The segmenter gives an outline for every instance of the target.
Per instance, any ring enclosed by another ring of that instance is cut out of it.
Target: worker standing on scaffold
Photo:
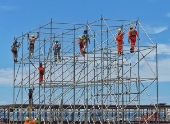
[[[85,51],[88,46],[88,42],[90,45],[90,40],[87,30],[84,30],[82,37],[83,39],[84,49],[84,53],[87,53]]]
[[[29,107],[33,108],[32,107],[33,103],[33,89],[30,88],[29,91],[28,95],[29,97]]]
[[[122,29],[118,29],[118,33],[116,35],[116,40],[117,46],[118,54],[122,54],[122,50],[123,42],[123,38],[125,33],[120,30]]]
[[[54,58],[56,62],[57,60],[57,55],[60,62],[61,59],[60,54],[60,52],[61,46],[58,42],[57,40],[56,43],[55,43],[53,48],[54,52]]]
[[[43,68],[42,63],[41,61],[39,64],[39,69],[38,67],[39,73],[39,85],[41,85],[43,81],[43,77],[45,69]]]
[[[128,41],[131,45],[130,52],[133,53],[134,51],[135,46],[136,42],[136,35],[138,38],[139,41],[140,39],[138,33],[139,32],[134,29],[133,30],[133,26],[130,26],[130,29],[128,33]]]
[[[78,45],[79,43],[80,52],[83,57],[85,57],[84,46],[83,40],[82,36],[79,36]]]
[[[17,61],[18,55],[18,50],[17,49],[20,45],[15,38],[12,46],[11,45],[11,50],[13,54],[14,63],[15,62],[19,62]]]
[[[34,33],[31,38],[29,38],[29,34],[27,34],[27,37],[29,41],[29,49],[28,47],[29,51],[29,59],[31,55],[33,58],[34,56],[34,48],[35,40],[39,38],[39,32],[37,32],[37,37],[34,36]]]

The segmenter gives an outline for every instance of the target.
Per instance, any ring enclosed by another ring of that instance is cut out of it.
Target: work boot
[[[58,56],[58,59],[61,60],[61,58],[62,57]]]
[[[134,51],[134,49],[133,51],[131,47],[130,52],[133,53]]]
[[[17,59],[14,59],[14,62],[18,62]]]

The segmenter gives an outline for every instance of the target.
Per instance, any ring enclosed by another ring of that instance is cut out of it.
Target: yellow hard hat
[[[32,34],[32,37],[34,37],[34,34]]]
[[[29,121],[29,118],[27,117],[24,119],[27,121]]]
[[[130,28],[131,29],[134,27],[131,25]]]

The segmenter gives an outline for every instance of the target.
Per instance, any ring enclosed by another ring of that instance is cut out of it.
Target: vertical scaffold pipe
[[[73,49],[73,55],[74,59],[73,66],[73,81],[74,85],[73,94],[74,98],[72,99],[74,99],[73,103],[74,101],[73,112],[73,119],[74,123],[72,124],[75,124],[76,119],[75,118],[75,105],[76,97],[75,99],[76,95],[75,97],[76,93],[76,88],[75,84],[76,86],[75,75],[75,68],[76,70],[75,65],[76,60],[75,55],[75,33],[76,29],[75,28],[75,24],[74,26],[74,36]]]
[[[93,75],[94,81],[94,106],[96,103],[95,104],[96,95],[95,97],[96,93],[96,89],[95,91],[96,88],[96,85],[95,80],[96,82],[95,78],[96,72],[96,67],[95,60],[96,62],[95,57],[95,50],[96,52],[95,43],[95,31],[94,34],[94,59],[93,57],[94,61],[94,77]]]
[[[103,98],[103,89],[104,83],[103,85],[104,81],[104,75],[103,77],[104,73],[103,72],[104,70],[103,65],[104,67],[103,56],[103,50],[104,52],[103,47],[103,31],[102,33],[103,29],[103,18],[101,15],[101,84],[102,82],[101,89],[101,110],[102,116],[101,121],[103,124],[103,114],[104,116],[103,111],[103,105],[104,107]]]
[[[22,63],[22,78],[21,89],[22,87],[21,94],[21,104],[23,104],[23,74],[24,70],[23,72],[24,64],[24,59],[23,61],[24,53],[23,55],[24,46],[23,48],[24,36],[22,32],[22,61],[21,59]],[[21,123],[24,123],[22,122],[24,119],[24,117],[22,113],[23,110],[21,105]]]
[[[49,99],[50,103],[50,124],[54,123],[53,122],[52,114],[53,116],[52,111],[52,89],[51,91],[52,85],[51,86],[52,81],[52,77],[51,73],[52,69],[52,60],[51,62],[52,58],[52,43],[53,45],[52,40],[53,42],[52,37],[52,22],[53,24],[52,19],[51,17],[50,28],[50,65],[51,63],[50,70],[50,101]]]

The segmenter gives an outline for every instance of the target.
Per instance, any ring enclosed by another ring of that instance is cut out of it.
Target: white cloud
[[[152,34],[157,34],[162,32],[168,29],[168,27],[166,26],[156,26],[154,27],[148,26],[144,29],[146,29],[147,33]]]
[[[158,44],[158,53],[157,51],[158,55],[158,75],[159,81],[170,81],[169,71],[170,69],[169,62],[170,64],[170,58],[166,57],[163,56],[169,56],[170,54],[170,46],[169,46],[165,44]],[[152,59],[146,60],[149,62],[150,66],[154,71],[155,72],[155,70],[154,70],[156,65],[154,64],[156,64],[155,61],[155,54],[157,53],[151,53],[153,54],[148,54],[150,55],[146,56]],[[143,69],[142,67],[141,72],[148,72],[146,73],[140,73],[143,75],[147,75],[149,74],[150,76],[150,73],[148,69],[150,69],[147,66],[143,66]],[[163,59],[159,59],[163,57],[164,57]]]
[[[0,101],[0,106],[2,103],[2,105],[6,103],[6,101]]]
[[[158,44],[158,54],[165,54],[170,55],[170,46],[169,46],[165,44]]]
[[[11,10],[15,10],[15,7],[11,6],[0,6],[0,10],[10,11]]]
[[[0,84],[12,84],[13,82],[13,69],[9,68],[5,68],[7,69],[0,69]]]

